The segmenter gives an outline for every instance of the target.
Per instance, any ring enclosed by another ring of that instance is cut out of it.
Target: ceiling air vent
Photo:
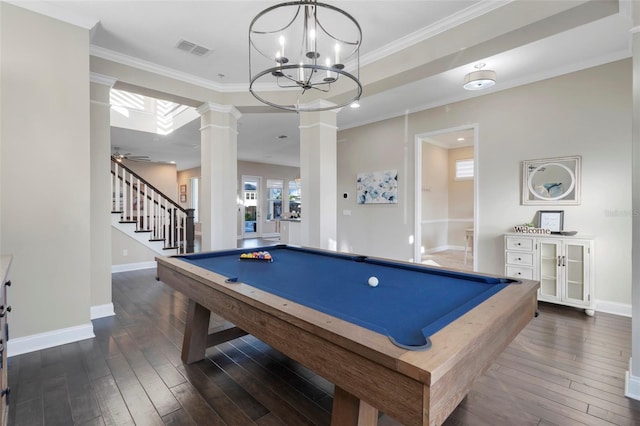
[[[211,53],[211,49],[205,47],[189,41],[182,39],[177,43],[176,47],[180,50],[190,53],[197,56],[205,56]]]

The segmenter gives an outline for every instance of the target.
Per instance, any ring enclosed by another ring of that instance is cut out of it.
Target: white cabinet
[[[532,236],[520,233],[510,233],[505,235],[505,275],[512,277],[530,279],[540,281],[540,288],[538,292],[538,300],[561,304],[585,309],[586,315],[593,315],[595,307],[594,294],[593,264],[594,242],[592,238],[586,237],[568,237],[553,235],[538,235]]]

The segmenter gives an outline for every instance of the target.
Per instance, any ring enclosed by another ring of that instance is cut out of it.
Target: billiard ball
[[[371,276],[368,280],[368,282],[369,286],[374,287],[378,286],[379,282],[378,278],[374,277],[376,276]]]

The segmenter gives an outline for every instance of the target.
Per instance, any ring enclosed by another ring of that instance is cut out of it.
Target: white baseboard
[[[90,316],[91,320],[92,320],[115,315],[113,302],[106,304],[94,306],[91,306],[90,311]]]
[[[7,353],[8,356],[13,356],[31,352],[70,343],[95,337],[92,323],[87,324],[28,336],[10,339],[8,342]]]
[[[464,246],[446,245],[442,245],[444,246],[440,246],[426,250],[423,254],[424,255],[432,254],[444,251],[450,250],[463,251],[465,250]]]
[[[596,300],[596,306],[595,308],[597,312],[603,312],[628,317],[632,317],[632,309],[631,304],[625,304],[600,300]]]
[[[156,268],[158,264],[154,261],[150,261],[148,262],[132,263],[128,264],[114,265],[113,264],[111,269],[112,273],[123,272],[138,270]]]
[[[631,357],[629,363],[629,371],[626,372],[625,379],[625,396],[636,400],[640,400],[640,377],[634,376],[631,373]]]

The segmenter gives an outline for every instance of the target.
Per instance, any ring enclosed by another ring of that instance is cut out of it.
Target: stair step
[[[165,239],[149,239],[150,242],[165,241]]]
[[[138,222],[134,220],[132,222],[131,220],[127,221],[122,220],[118,222],[122,224],[127,223],[131,223],[135,224]]]
[[[112,214],[121,214],[124,212],[122,211],[111,211]]]
[[[153,231],[151,230],[137,230],[133,232],[137,233],[150,233]]]
[[[166,250],[177,249],[180,247],[176,246],[171,246],[169,247],[163,247],[163,250]]]

